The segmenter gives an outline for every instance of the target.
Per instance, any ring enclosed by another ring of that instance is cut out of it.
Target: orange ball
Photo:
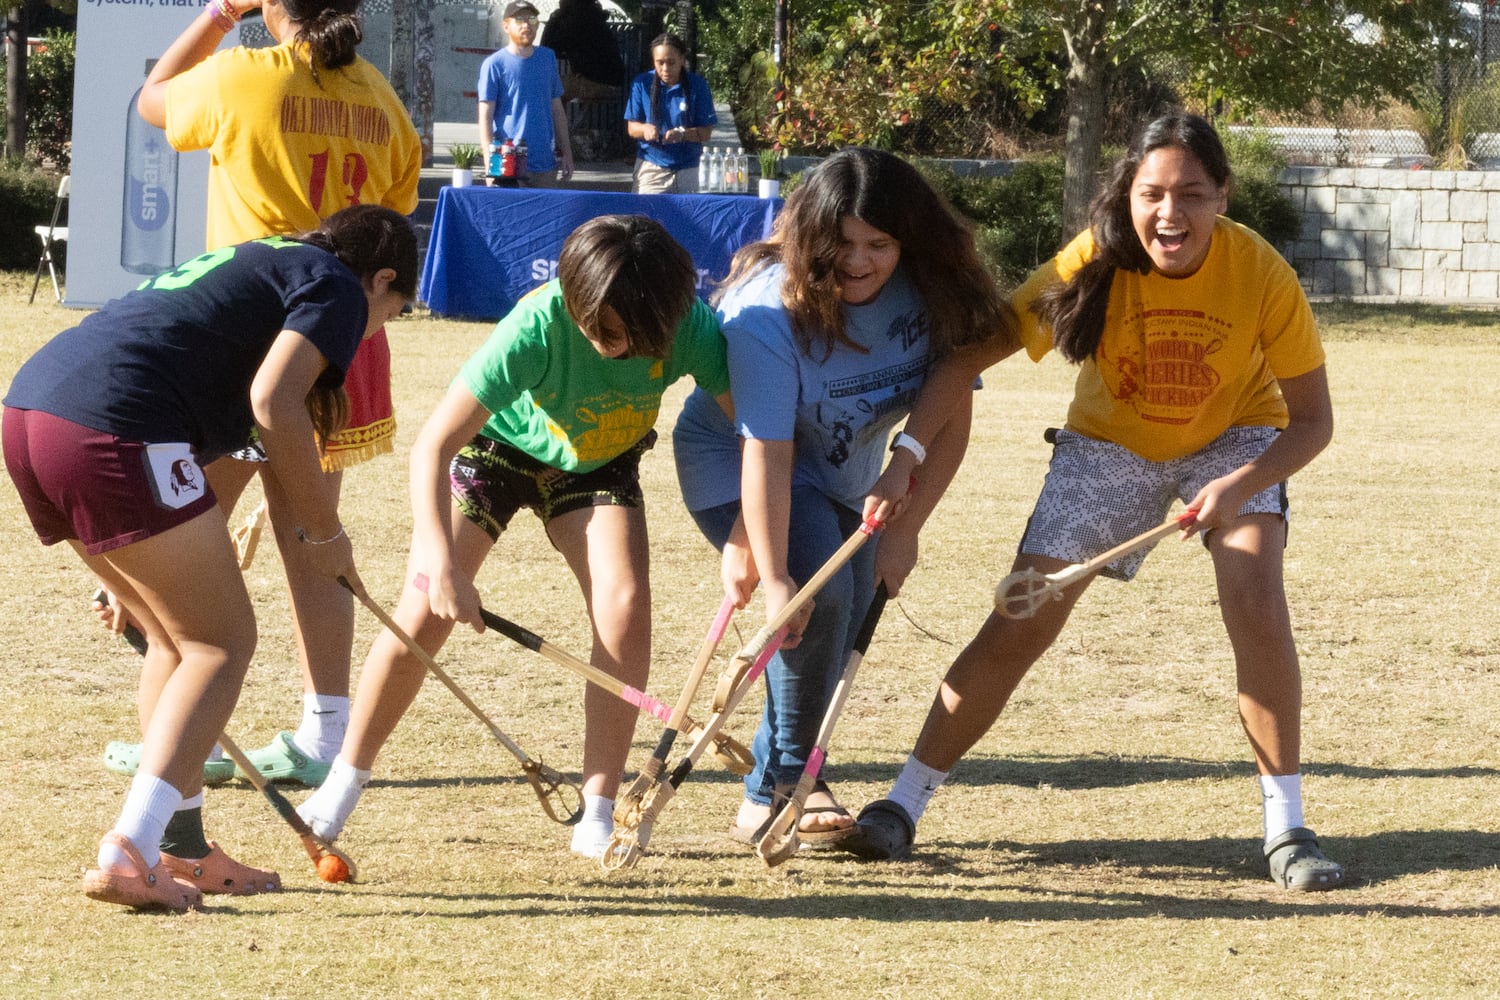
[[[346,862],[335,854],[327,854],[320,858],[317,864],[318,874],[321,880],[331,883],[346,882],[350,876],[350,871]]]

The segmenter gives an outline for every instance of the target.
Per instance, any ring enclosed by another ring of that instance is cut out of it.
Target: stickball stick
[[[1012,619],[1031,618],[1047,601],[1060,599],[1064,588],[1098,571],[1117,559],[1150,545],[1175,532],[1191,527],[1196,519],[1196,511],[1190,509],[1170,520],[1104,552],[1083,563],[1069,565],[1053,573],[1043,574],[1032,567],[1012,573],[1002,580],[995,590],[995,606],[998,613]]]
[[[871,517],[864,520],[858,528],[807,582],[779,613],[766,623],[736,656],[735,660],[747,663],[755,661],[773,636],[793,619],[830,578],[838,572],[867,541],[883,527],[883,522]]]
[[[786,635],[784,628],[777,632],[765,646],[753,664],[736,672],[742,676],[741,682],[731,691],[722,708],[716,709],[684,757],[665,780],[657,780],[638,803],[620,799],[614,812],[615,830],[601,860],[602,866],[607,870],[633,866],[639,859],[650,837],[656,819],[692,771],[706,746],[713,740],[724,723],[764,670]]]
[[[339,859],[347,869],[348,875],[344,879],[332,878],[325,881],[354,881],[358,872],[354,861],[330,842],[316,834],[286,798],[264,777],[226,733],[221,733],[218,740],[220,746],[255,788],[298,835],[308,856],[318,868],[320,878],[324,878],[324,866],[320,863],[325,856]]]
[[[479,614],[486,627],[502,634],[519,644],[580,675],[587,681],[611,693],[642,711],[670,724],[674,712],[666,704],[584,660],[560,649],[529,630],[482,607]],[[729,769],[741,775],[748,774],[753,766],[753,758],[748,748],[724,734],[715,737],[715,754]],[[678,722],[692,729],[702,728],[689,718]],[[418,586],[425,582],[419,579]]]
[[[626,815],[637,811],[641,800],[652,785],[659,781],[666,765],[667,758],[687,717],[687,713],[735,609],[734,599],[726,596],[711,624],[661,737],[647,762],[643,766],[629,788],[618,797],[619,803],[632,803],[626,807]]]
[[[850,654],[820,726],[816,745],[810,754],[798,782],[786,803],[778,812],[756,845],[756,852],[770,868],[790,859],[799,848],[799,824],[805,808],[806,799],[815,785],[826,757],[833,730],[843,709],[854,680],[888,599],[886,587],[881,582],[857,634]]]
[[[412,637],[401,628],[368,594],[356,576],[352,582],[344,575],[337,579],[347,589],[441,682],[486,726],[497,741],[517,759],[544,810],[551,819],[563,825],[574,825],[583,817],[582,788],[554,769],[533,758],[491,720],[488,716]]]
[[[881,529],[884,523],[872,517],[865,520],[799,590],[797,594],[738,652],[720,678],[714,699],[712,713],[705,732],[715,732],[748,691],[784,639],[786,626],[851,558],[870,537]],[[649,839],[656,818],[695,766],[704,736],[700,733],[690,750],[665,781],[659,775],[639,777],[625,796],[619,797],[614,814],[616,829],[601,861],[607,870],[635,865]]]

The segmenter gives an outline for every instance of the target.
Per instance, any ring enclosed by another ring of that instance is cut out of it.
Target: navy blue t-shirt
[[[154,278],[105,306],[47,343],[19,369],[4,400],[4,406],[42,411],[101,432],[148,443],[187,441],[203,464],[246,445],[254,422],[248,395],[252,380],[281,330],[294,330],[314,344],[329,363],[318,384],[340,386],[365,331],[369,305],[359,279],[335,256],[320,248],[280,237],[270,237],[212,251]]]

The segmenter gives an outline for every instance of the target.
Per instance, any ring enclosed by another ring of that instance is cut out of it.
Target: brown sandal
[[[103,839],[123,852],[137,871],[129,874],[90,869],[83,874],[85,894],[93,899],[139,909],[160,909],[180,913],[202,906],[202,893],[193,885],[177,880],[162,861],[149,870],[135,845],[118,832],[110,831]]]

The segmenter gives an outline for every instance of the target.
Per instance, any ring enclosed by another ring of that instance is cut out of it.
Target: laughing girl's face
[[[1197,271],[1208,254],[1216,217],[1227,209],[1227,191],[1212,180],[1196,157],[1181,147],[1163,147],[1152,151],[1142,160],[1131,186],[1130,207],[1133,227],[1157,271],[1169,277],[1185,277]]]
[[[901,247],[900,242],[888,234],[852,216],[845,216],[841,221],[841,247],[835,259],[835,272],[842,298],[846,304],[859,305],[873,301],[889,279],[900,261]]]

